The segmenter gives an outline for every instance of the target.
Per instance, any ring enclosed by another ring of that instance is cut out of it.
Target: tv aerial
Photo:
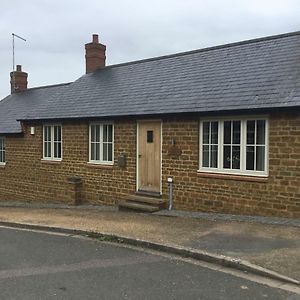
[[[12,40],[13,56],[13,71],[15,71],[15,37],[26,42],[26,39],[14,33],[12,33]]]

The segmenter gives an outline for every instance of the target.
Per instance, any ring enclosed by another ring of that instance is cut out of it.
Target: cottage
[[[126,63],[106,66],[106,46],[100,43],[97,35],[93,35],[92,42],[85,45],[86,53],[86,74],[70,83],[32,88],[27,88],[27,75],[19,65],[16,71],[11,72],[11,94],[0,102],[0,201],[8,200],[69,203],[118,204],[123,207],[153,211],[166,206],[169,196],[168,181],[172,181],[173,208],[199,211],[300,217],[300,32],[285,34]]]

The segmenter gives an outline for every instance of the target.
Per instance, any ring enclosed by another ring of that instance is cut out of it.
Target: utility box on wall
[[[126,155],[124,154],[120,154],[118,157],[118,167],[121,167],[122,168],[126,167]]]

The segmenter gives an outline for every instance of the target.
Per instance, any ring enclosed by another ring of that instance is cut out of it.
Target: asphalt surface
[[[157,255],[105,243],[96,240],[13,229],[0,228],[0,299],[123,299],[228,299],[232,300],[263,299],[300,299],[299,295],[260,284],[228,274],[220,272],[178,260],[174,258]]]
[[[183,247],[231,257],[233,259],[241,259],[291,278],[300,281],[300,227],[287,225],[291,223],[284,223],[285,225],[275,225],[278,219],[257,217],[237,216],[240,222],[230,221],[232,215],[227,216],[227,221],[217,220],[216,214],[208,215],[202,220],[200,213],[188,212],[183,216],[173,217],[157,216],[159,215],[118,212],[107,206],[93,206],[88,209],[81,207],[64,209],[59,207],[55,208],[13,207],[2,207],[0,202],[0,223],[4,226],[9,223],[15,223],[27,225],[72,229],[89,232],[96,232],[100,234],[106,234],[151,242],[179,248]],[[263,222],[268,221],[268,224],[260,224],[259,219]]]

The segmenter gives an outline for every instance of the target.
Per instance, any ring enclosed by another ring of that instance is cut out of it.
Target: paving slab
[[[229,218],[225,220],[183,216],[173,216],[119,212],[113,209],[88,207],[72,208],[45,207],[41,208],[26,206],[22,207],[0,207],[0,222],[12,222],[50,226],[98,232],[123,236],[179,247],[189,247],[197,250],[201,250],[245,260],[280,273],[298,280],[300,279],[300,229],[296,226],[289,226],[285,223],[280,225],[269,224],[251,221],[247,222],[234,221]]]

